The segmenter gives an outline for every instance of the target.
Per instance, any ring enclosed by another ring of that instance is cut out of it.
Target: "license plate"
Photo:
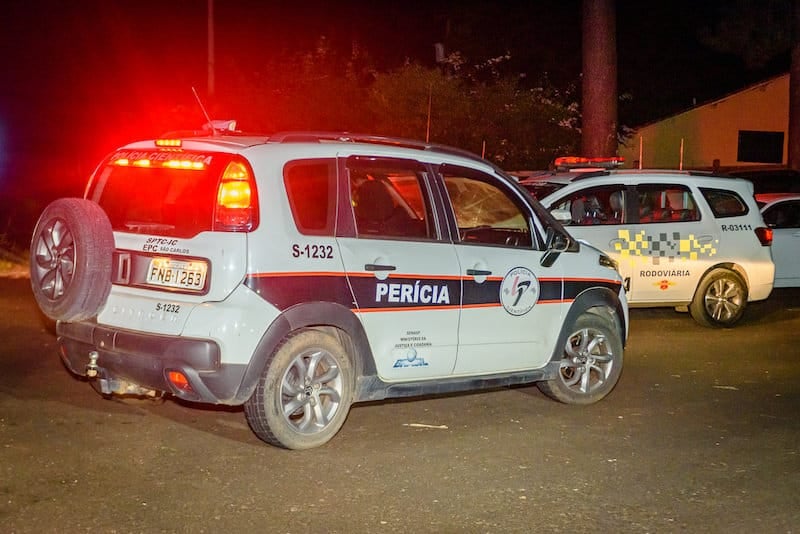
[[[207,263],[203,261],[185,261],[166,258],[151,258],[146,280],[148,284],[158,286],[198,291],[202,291],[205,285],[207,270]]]

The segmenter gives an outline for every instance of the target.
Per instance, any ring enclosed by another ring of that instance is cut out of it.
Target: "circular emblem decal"
[[[532,271],[524,267],[515,267],[506,274],[500,286],[500,300],[505,310],[511,315],[520,316],[525,314],[530,311],[539,299],[540,291],[539,282]]]

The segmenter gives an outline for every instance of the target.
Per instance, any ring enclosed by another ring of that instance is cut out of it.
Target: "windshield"
[[[562,188],[566,184],[543,181],[537,181],[521,181],[520,183],[535,199],[541,199]]]

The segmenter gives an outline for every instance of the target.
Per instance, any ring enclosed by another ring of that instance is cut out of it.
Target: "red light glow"
[[[162,167],[174,169],[193,170],[204,170],[207,166],[202,162],[198,161],[174,159],[162,161],[158,163],[154,163],[152,160],[146,159],[139,159],[132,161],[127,158],[119,158],[119,159],[112,161],[111,164],[117,166],[132,166],[145,168],[149,168],[158,164]]]
[[[772,228],[764,227],[759,227],[755,229],[756,235],[760,242],[762,246],[771,246],[773,241],[773,235],[774,233]]]
[[[603,168],[613,168],[622,165],[624,162],[624,158],[616,156],[610,157],[593,157],[593,158],[573,156],[566,156],[554,159],[556,168],[569,168],[587,166],[595,166]]]
[[[182,140],[178,139],[157,139],[155,142],[156,146],[163,147],[182,147]]]
[[[205,164],[202,162],[186,160],[167,160],[162,163],[162,166],[169,168],[181,169],[194,170],[202,170],[205,168]]]
[[[177,388],[182,391],[192,391],[192,388],[188,381],[187,377],[182,373],[178,371],[168,371],[168,377],[169,381]]]
[[[228,231],[246,231],[252,229],[255,224],[253,208],[255,189],[252,177],[247,166],[240,162],[230,161],[224,172],[217,193],[217,205],[215,221],[219,228]]]

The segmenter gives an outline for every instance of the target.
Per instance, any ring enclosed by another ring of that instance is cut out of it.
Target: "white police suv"
[[[631,307],[673,306],[683,311],[687,308],[698,323],[712,327],[732,327],[742,318],[747,302],[766,299],[772,291],[775,271],[771,253],[772,231],[764,222],[754,199],[752,183],[742,179],[715,177],[704,173],[646,170],[583,170],[577,172],[564,170],[523,179],[521,184],[535,194],[546,191],[540,198],[542,204],[568,222],[570,234],[603,250],[616,261],[623,278]],[[573,161],[567,164],[594,166],[594,161]]]
[[[337,434],[353,402],[536,382],[544,393],[565,403],[588,404],[607,396],[620,376],[628,326],[627,300],[620,275],[607,255],[572,238],[557,221],[502,171],[474,155],[456,149],[394,138],[322,133],[286,133],[267,137],[213,131],[132,143],[109,154],[91,177],[83,199],[58,199],[43,211],[31,240],[32,289],[41,309],[56,321],[61,358],[72,373],[89,378],[104,395],[170,395],[190,401],[244,406],[246,418],[258,438],[292,450],[319,446]]]

